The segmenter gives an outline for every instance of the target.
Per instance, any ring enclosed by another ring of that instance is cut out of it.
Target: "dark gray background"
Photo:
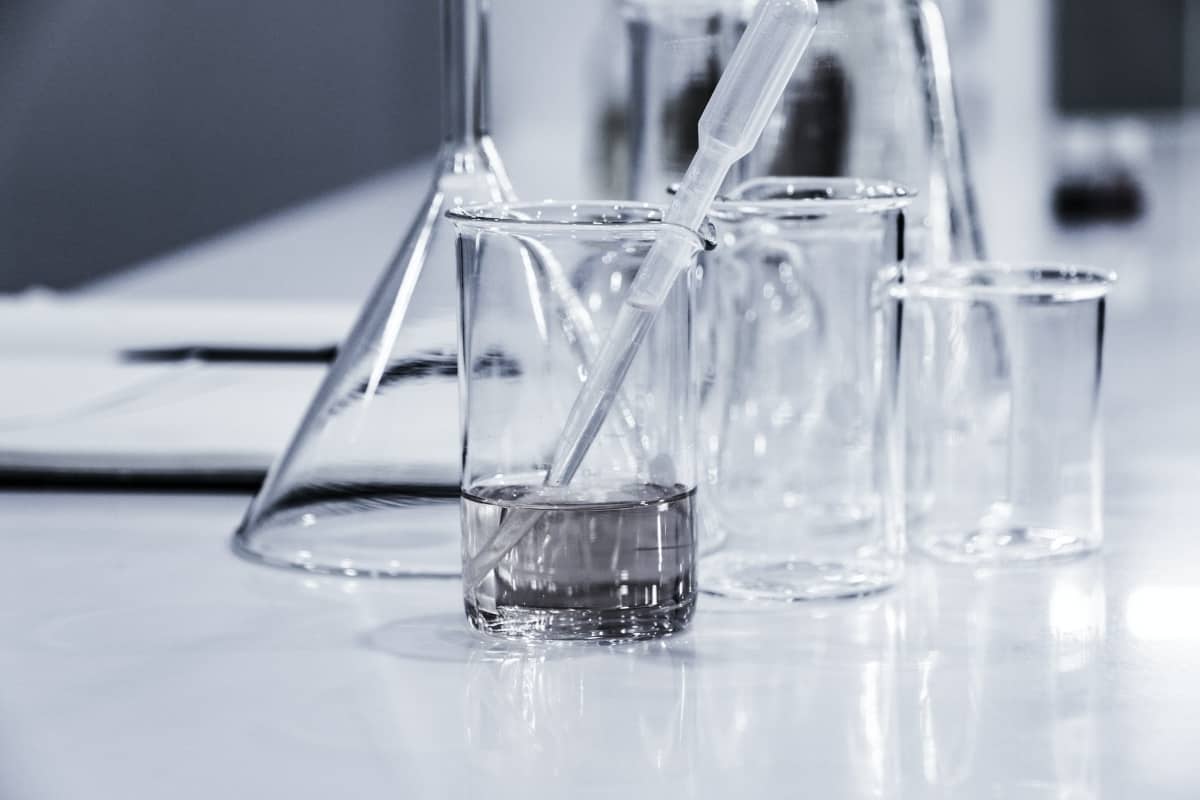
[[[1074,112],[1109,111],[1115,112],[1150,111],[1180,107],[1191,92],[1186,79],[1188,74],[1185,43],[1194,40],[1191,35],[1200,15],[1187,13],[1189,5],[1198,5],[1193,0],[1055,0],[1056,97],[1059,108]]]
[[[436,146],[440,121],[438,0],[426,0],[0,0],[0,292],[37,284],[65,288],[428,153]],[[1200,77],[1189,79],[1199,56],[1200,0],[945,0],[953,3],[1042,2],[1054,5],[1054,77],[1057,105],[1071,113],[1153,110],[1176,107],[1200,89]],[[562,0],[524,2],[526,19],[550,17]],[[536,70],[509,77],[539,84],[546,76]],[[518,38],[552,47],[546,31]],[[553,87],[543,105],[559,106],[563,87]],[[521,53],[510,48],[505,56],[520,60]],[[556,18],[547,28],[571,22]]]
[[[0,292],[34,284],[69,286],[428,152],[436,146],[440,122],[438,6],[434,0],[37,0],[0,0]]]

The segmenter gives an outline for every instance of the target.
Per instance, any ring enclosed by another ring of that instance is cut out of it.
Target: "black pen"
[[[206,363],[245,364],[329,364],[335,359],[338,349],[336,345],[309,347],[271,347],[204,345],[179,346],[125,349],[121,354],[122,360],[139,363],[168,363],[192,361]]]

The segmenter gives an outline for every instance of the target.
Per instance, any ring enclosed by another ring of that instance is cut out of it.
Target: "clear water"
[[[514,513],[535,515],[530,529],[478,586],[465,590],[467,617],[480,630],[511,636],[563,639],[625,639],[653,637],[682,629],[690,619],[695,601],[696,519],[694,489],[648,484],[606,492],[580,493],[572,489],[549,489],[543,486],[479,486],[464,492],[461,503],[465,553],[476,553]]]

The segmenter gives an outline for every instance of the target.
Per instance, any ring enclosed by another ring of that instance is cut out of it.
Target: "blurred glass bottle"
[[[629,140],[627,170],[627,190],[634,199],[662,200],[668,186],[682,177],[698,147],[698,121],[742,30],[731,24],[738,9],[735,0],[622,0],[629,55],[627,134]]]
[[[944,22],[934,0],[823,0],[817,34],[759,145],[730,176],[734,183],[769,175],[839,176],[870,175],[901,182],[918,190],[911,217],[916,224],[909,234],[914,264],[980,258],[984,253],[955,98]],[[627,195],[640,199],[661,199],[663,189],[680,178],[696,146],[696,123],[758,0],[622,0],[630,61],[625,132],[628,142],[627,153]],[[614,136],[610,124],[601,136]]]
[[[918,189],[910,218],[917,224],[908,232],[914,263],[941,263],[951,259],[969,259],[983,257],[983,243],[976,212],[952,78],[945,27],[937,4],[931,0],[826,0],[821,3],[821,20],[808,57],[803,61],[758,148],[740,164],[740,179],[771,175],[811,175],[818,176],[877,175]],[[744,0],[742,20],[748,17],[757,0]]]

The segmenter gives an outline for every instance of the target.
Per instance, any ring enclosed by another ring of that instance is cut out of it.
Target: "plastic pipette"
[[[699,121],[699,146],[663,219],[666,223],[640,267],[588,379],[570,411],[545,481],[547,486],[560,487],[570,483],[605,420],[653,319],[678,277],[690,262],[695,244],[686,230],[698,229],[730,168],[754,147],[810,41],[817,22],[816,0],[760,0]],[[509,515],[491,539],[464,566],[465,586],[474,588],[529,531],[541,514],[524,511]]]

